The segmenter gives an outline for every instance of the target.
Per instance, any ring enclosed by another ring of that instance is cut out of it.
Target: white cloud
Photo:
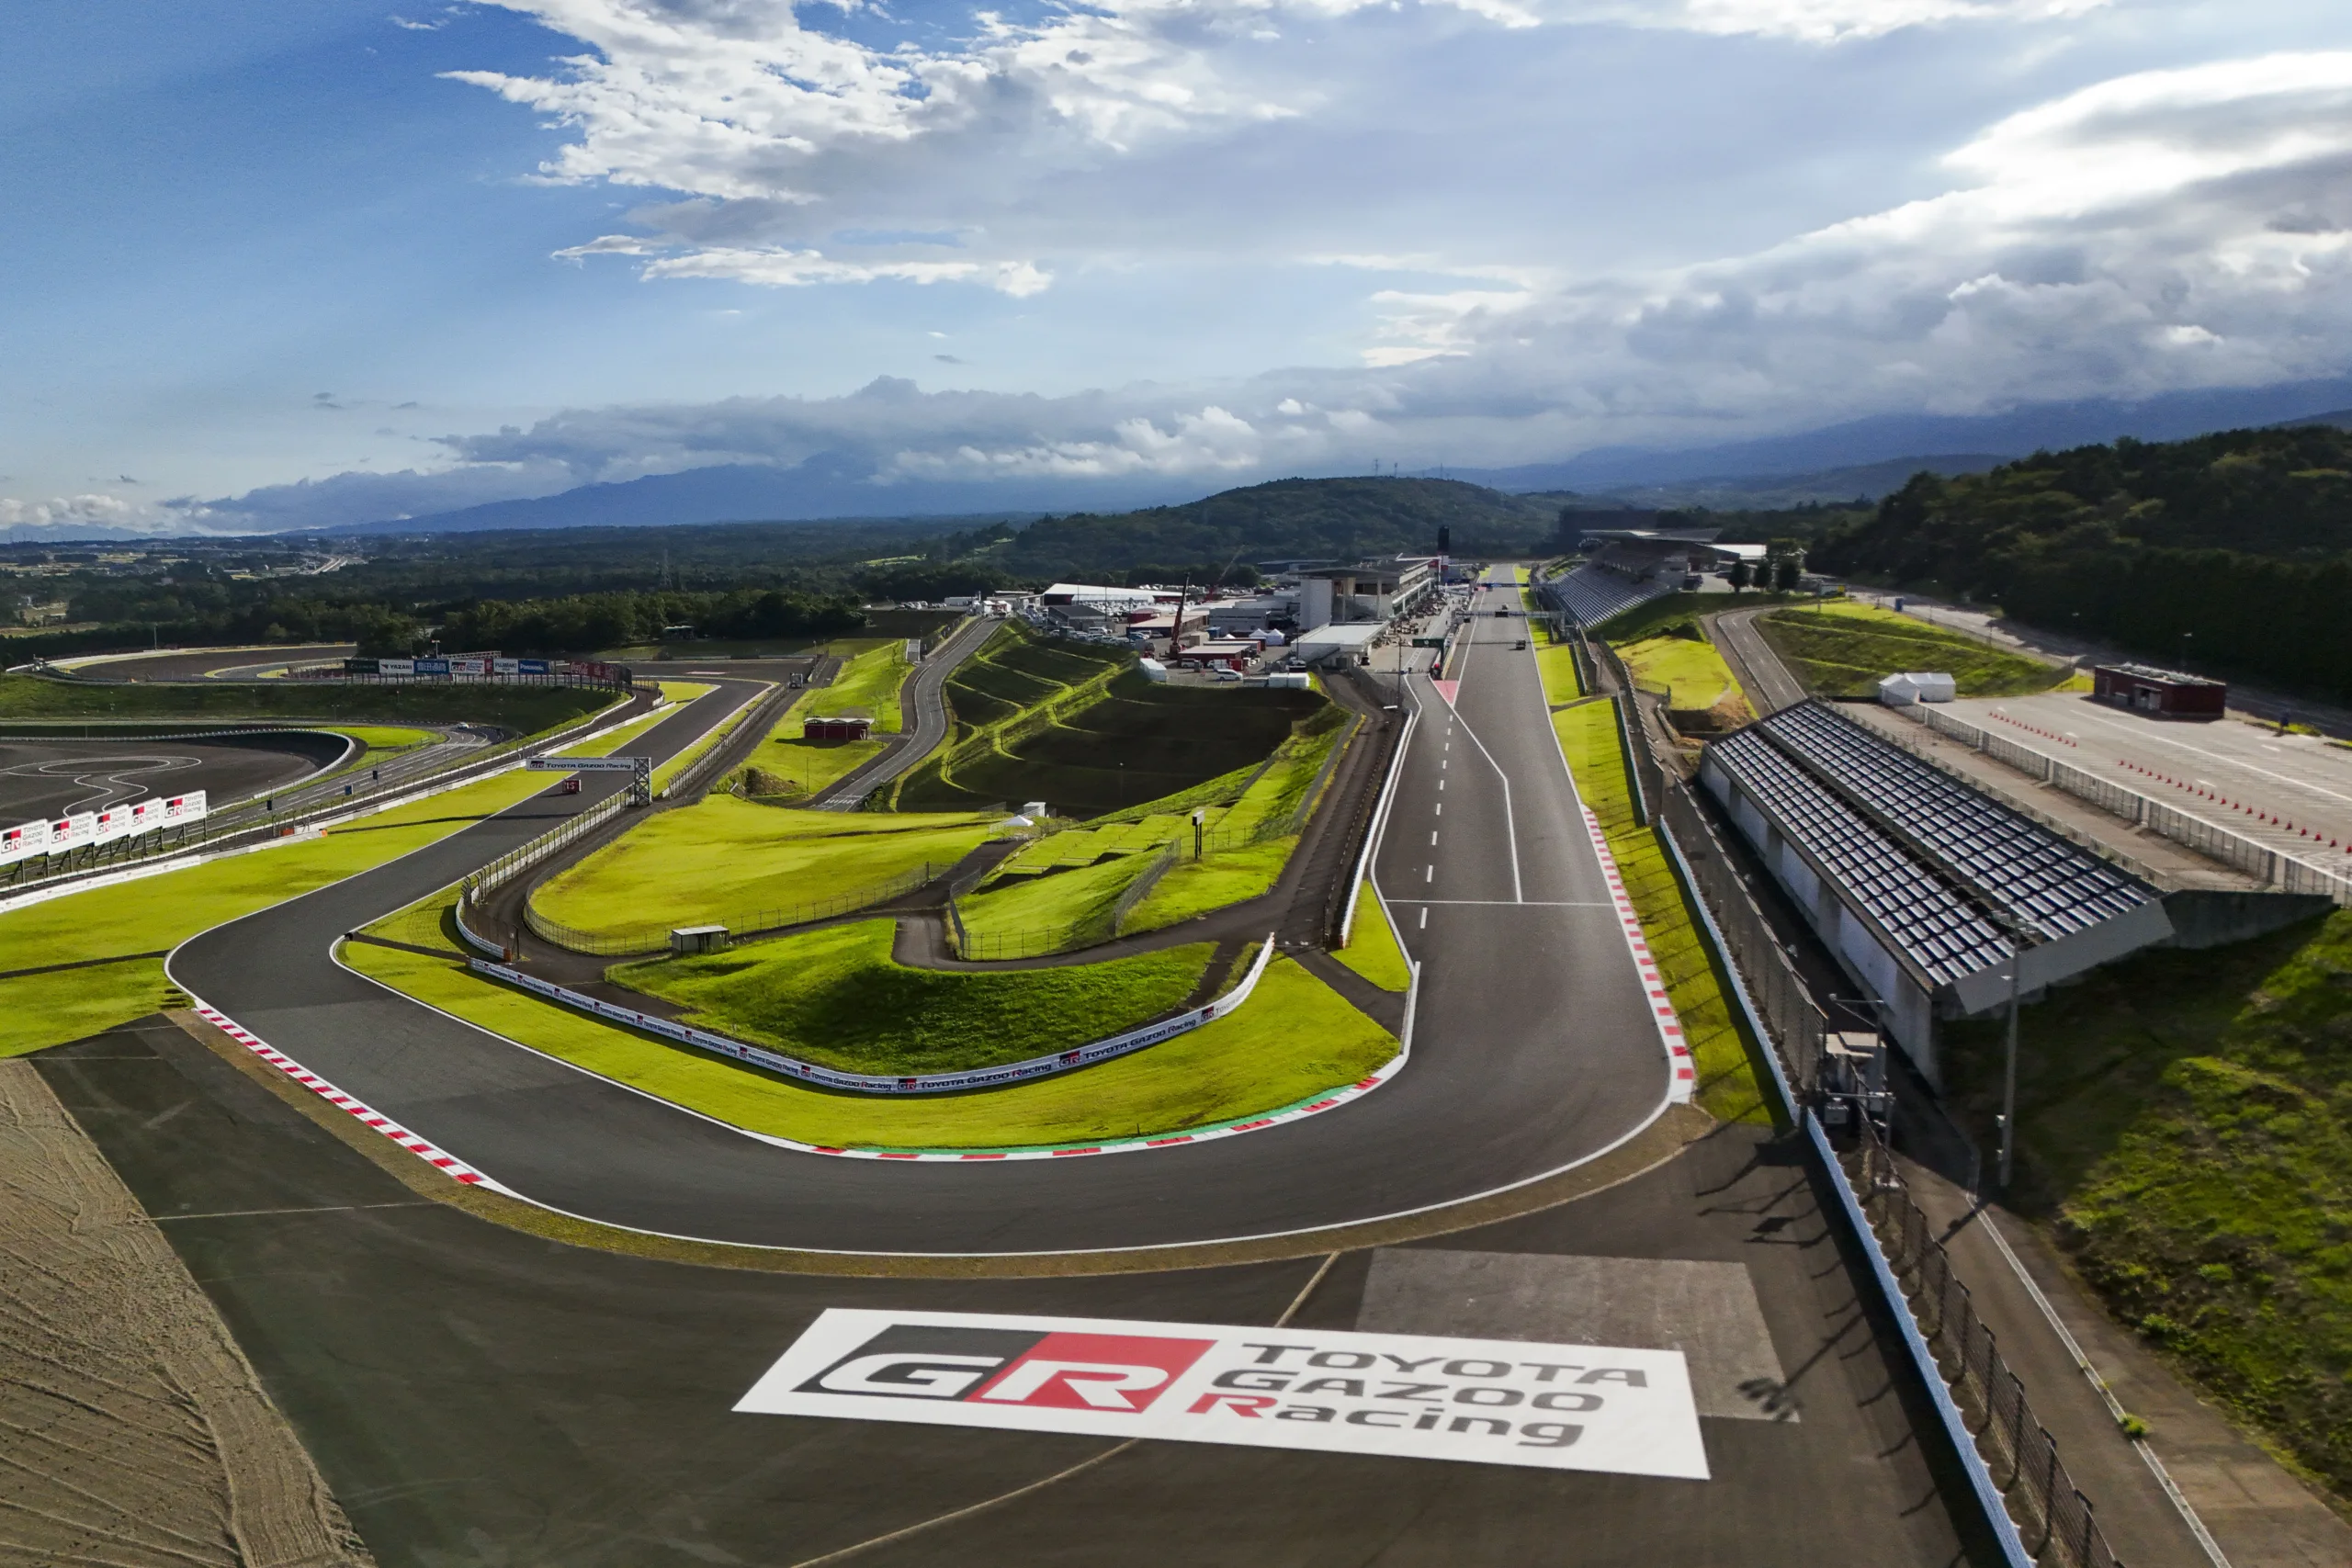
[[[0,499],[0,527],[15,526],[47,527],[68,525],[114,527],[136,526],[149,520],[149,508],[107,493],[87,493],[35,500]]]
[[[947,481],[1193,476],[1204,487],[1286,472],[1355,471],[1373,456],[1478,465],[1552,460],[1600,443],[1702,444],[1895,411],[1976,413],[2048,399],[2143,397],[2172,390],[2342,376],[2352,363],[2352,53],[2304,53],[2132,74],[2080,89],[1985,127],[1944,158],[1957,188],[1706,265],[1578,279],[1509,273],[1500,287],[1382,291],[1372,303],[1385,327],[1368,364],[1180,385],[1144,384],[1052,397],[979,391],[928,393],[886,378],[852,395],[569,411],[527,428],[447,438],[445,474],[341,478],[216,506],[298,523],[305,507],[401,504],[402,513],[720,463],[817,464],[883,488]],[[713,264],[795,284],[833,259],[797,254]],[[693,264],[689,253],[649,255],[655,265]]]
[[[2036,21],[2074,17],[2102,7],[2108,0],[1555,0],[1538,6],[1544,20],[1608,21],[1632,27],[1676,29],[1712,34],[1781,37],[1820,44],[1880,36],[1905,28],[1956,22]]]

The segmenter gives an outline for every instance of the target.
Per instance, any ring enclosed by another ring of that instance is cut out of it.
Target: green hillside
[[[2176,443],[2120,442],[2036,456],[1975,476],[1918,475],[1858,525],[1830,533],[1811,553],[1815,568],[1973,598],[2035,626],[2100,636],[2154,658],[2336,698],[2352,695],[2352,617],[2342,613],[2352,593],[2352,433],[2322,425],[2221,433]]]

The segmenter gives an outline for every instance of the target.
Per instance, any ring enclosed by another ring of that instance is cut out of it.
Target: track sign
[[[571,773],[598,772],[642,772],[650,768],[650,759],[633,757],[571,758],[556,756],[533,758],[525,764],[526,771],[553,771]]]
[[[1331,1451],[1704,1480],[1710,1475],[1681,1352],[1417,1336],[1013,1315],[828,1309],[736,1404],[737,1412],[908,1422]]]
[[[0,865],[45,852],[49,846],[50,823],[47,818],[0,829]]]

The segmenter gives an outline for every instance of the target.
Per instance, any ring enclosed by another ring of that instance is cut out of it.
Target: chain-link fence
[[[2120,1568],[2087,1501],[2075,1486],[2047,1430],[2035,1419],[2020,1382],[2004,1362],[1993,1332],[1977,1318],[1970,1291],[1952,1270],[1949,1253],[1907,1190],[1891,1153],[1867,1118],[1860,1118],[1856,1150],[1845,1157],[1847,1174],[1908,1299],[1916,1321],[2030,1551],[2050,1568]]]

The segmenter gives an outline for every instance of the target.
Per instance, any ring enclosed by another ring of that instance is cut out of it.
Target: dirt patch
[[[103,1563],[114,1568],[371,1568],[372,1561],[214,1309],[165,1239],[27,1061],[0,1062],[0,1566]]]

